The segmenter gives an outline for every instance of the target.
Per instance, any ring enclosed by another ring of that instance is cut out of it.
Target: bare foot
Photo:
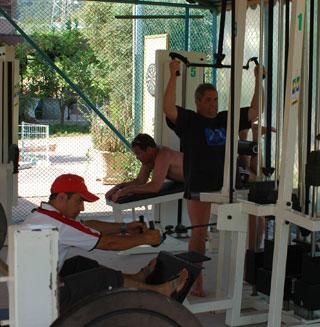
[[[198,297],[206,297],[206,294],[203,289],[192,289],[190,293],[192,295]]]
[[[185,286],[188,280],[189,274],[187,270],[185,269],[183,269],[179,274],[177,278],[173,280],[162,284],[158,286],[158,292],[165,295],[169,297],[176,292],[177,293],[179,293]]]
[[[206,295],[203,289],[203,277],[201,273],[195,281],[191,290],[190,294],[194,296],[201,297],[205,297]]]
[[[143,267],[139,272],[133,275],[131,275],[131,278],[137,281],[144,283],[149,276],[154,270],[157,262],[157,258],[154,258],[149,262],[147,266]]]

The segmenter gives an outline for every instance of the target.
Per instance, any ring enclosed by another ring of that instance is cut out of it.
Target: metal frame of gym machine
[[[302,227],[312,232],[320,231],[320,220],[312,216],[298,212],[292,209],[291,195],[293,190],[293,174],[298,121],[298,116],[302,100],[302,56],[304,45],[306,0],[292,0],[291,7],[291,21],[286,82],[286,86],[280,168],[279,175],[278,199],[275,205],[261,205],[239,199],[234,202],[232,191],[234,185],[233,176],[235,152],[235,144],[238,127],[239,116],[236,109],[239,108],[241,72],[240,67],[242,61],[243,45],[242,35],[244,29],[245,1],[241,1],[243,8],[237,1],[236,14],[237,34],[235,42],[235,53],[237,60],[233,59],[232,67],[234,67],[236,79],[231,85],[231,90],[235,93],[230,97],[235,99],[230,107],[230,114],[228,118],[234,116],[234,125],[231,129],[229,124],[226,151],[224,186],[221,192],[201,194],[201,200],[211,202],[217,206],[218,220],[217,227],[220,231],[220,237],[218,271],[218,293],[228,296],[225,302],[214,301],[195,305],[186,304],[193,312],[226,309],[226,324],[230,326],[238,326],[268,321],[268,327],[281,326],[282,322],[295,326],[319,325],[319,320],[313,321],[306,321],[302,318],[294,316],[292,312],[282,312],[285,274],[290,224]],[[269,305],[261,305],[260,301],[253,300],[246,303],[248,307],[259,307],[269,312],[246,314],[241,314],[242,287],[248,218],[248,214],[260,217],[274,215],[275,219],[275,232],[271,287]],[[223,279],[223,271],[227,265],[229,273],[227,280]],[[229,130],[233,130],[233,140],[230,141]],[[232,163],[229,168],[228,162]],[[235,110],[231,110],[234,105]]]
[[[221,192],[211,193],[200,193],[200,200],[207,202],[212,202],[216,208],[217,217],[217,228],[219,231],[219,251],[217,281],[216,297],[213,299],[207,299],[194,303],[190,303],[186,299],[184,303],[193,313],[222,310],[226,310],[226,324],[232,326],[238,326],[268,321],[266,312],[247,315],[242,315],[241,310],[244,262],[246,247],[247,230],[248,220],[248,213],[242,209],[242,204],[233,197],[238,195],[228,191],[234,189],[235,181],[235,167],[237,151],[238,134],[240,113],[240,104],[243,58],[245,28],[247,5],[247,1],[237,1],[232,3],[232,52],[230,97],[227,136],[225,155],[224,182]]]

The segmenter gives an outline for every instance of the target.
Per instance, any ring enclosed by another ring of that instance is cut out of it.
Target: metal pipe
[[[216,55],[216,61],[217,65],[221,65],[221,63],[224,57],[223,52],[224,34],[225,25],[226,9],[226,0],[222,0],[222,5],[220,19],[219,37],[218,44],[218,51]]]
[[[186,18],[195,19],[201,19],[205,17],[202,15],[194,15],[186,17],[188,16],[186,15],[115,15],[117,16],[113,16],[117,19],[188,19]],[[190,9],[188,8],[186,8],[186,11]]]
[[[285,69],[284,78],[284,98],[285,96],[286,88],[287,70],[288,60],[289,42],[290,23],[290,0],[286,0],[285,20],[285,55],[284,59],[285,61],[284,65]]]
[[[184,8],[205,9],[212,9],[212,6],[200,5],[185,4],[181,3],[177,3],[150,1],[129,0],[78,0],[81,1],[92,2],[113,3],[119,3],[128,4],[141,5],[162,6],[171,7]]]
[[[258,140],[257,138],[258,144],[258,149],[257,162],[256,173],[258,180],[262,172],[260,171],[261,163],[262,145],[260,140],[261,140],[262,135],[261,130],[261,121],[263,108],[262,107],[262,96],[261,87],[263,70],[259,69],[259,77],[258,98]],[[264,0],[260,0],[260,28],[259,49],[259,61],[261,66],[260,68],[263,68],[263,46],[264,38],[263,40],[264,24]]]
[[[211,33],[212,37],[212,53],[213,63],[216,64],[215,52],[216,46],[216,39],[215,35],[217,34],[217,15],[216,13],[212,13],[212,29]],[[215,85],[218,83],[216,81],[217,77],[216,70],[213,70],[212,68],[212,84]]]
[[[230,167],[229,190],[229,203],[233,203],[233,189],[234,163],[233,165],[234,159],[234,128],[235,98],[235,43],[235,39],[237,31],[236,30],[235,5],[235,1],[232,1],[232,5],[231,36],[231,91],[231,95],[230,122],[231,120],[230,129],[230,136],[231,140],[230,145]]]
[[[313,96],[312,98],[313,92],[313,53],[314,49],[313,45],[314,35],[314,0],[310,0],[310,13],[309,44],[309,63],[308,82],[309,80],[308,87],[308,106],[307,129],[307,157],[311,151],[311,138],[312,122],[313,100]],[[305,208],[307,211],[304,213],[308,214],[308,204],[310,200],[309,187],[306,191],[306,206]],[[313,190],[312,199],[312,213],[314,213],[314,192]]]
[[[268,10],[268,65],[267,88],[267,92],[268,96],[267,98],[266,119],[266,123],[267,131],[265,141],[266,142],[265,149],[265,172],[268,178],[272,174],[271,169],[271,147],[272,137],[271,133],[272,121],[272,113],[273,91],[273,30],[274,32],[273,25],[273,20],[274,22],[273,16],[274,12],[273,7],[273,1],[269,1]]]
[[[315,113],[315,129],[316,135],[319,135],[320,131],[320,120],[319,122],[320,114],[320,93],[319,89],[320,85],[320,34],[320,25],[319,21],[320,17],[320,4],[318,0],[317,4],[316,23],[317,21],[316,38],[316,61],[315,65],[316,67],[315,90],[315,108],[316,106]],[[316,209],[316,216],[318,216],[318,212],[319,208],[318,209],[319,201],[319,192],[317,187],[315,197],[316,201],[315,205]],[[315,136],[315,142],[314,146],[315,150],[319,150],[320,149],[320,145],[319,141]]]
[[[190,27],[189,20],[190,16],[190,12],[189,8],[185,8],[185,31],[184,29],[185,35],[185,43],[184,47],[185,51],[189,51],[189,47]],[[182,101],[181,99],[182,107],[185,108],[186,106],[186,98],[187,78],[187,69],[186,65],[183,65],[182,88]],[[178,202],[177,222],[177,226],[181,225],[182,223],[182,212],[183,204],[181,199],[179,199]],[[180,151],[182,151],[182,147],[180,142]]]
[[[298,183],[299,201],[303,211],[305,211],[306,197],[305,170],[301,167],[305,167],[307,154],[306,143],[306,135],[308,119],[308,110],[303,110],[304,108],[308,108],[308,92],[309,85],[308,82],[308,71],[309,73],[308,64],[309,64],[308,60],[309,56],[308,37],[309,34],[308,29],[307,18],[304,21],[304,35],[302,59],[301,80],[302,80],[301,87],[301,92],[299,108],[298,115],[298,142],[299,146],[298,151],[298,168],[299,166]]]
[[[319,121],[320,115],[320,93],[319,89],[320,85],[320,21],[319,23],[320,15],[320,4],[318,0],[317,7],[317,20],[316,18],[317,23],[316,48],[316,77],[315,81],[316,85],[315,87],[316,93],[315,97],[316,101],[315,120],[316,128],[315,126],[316,135],[319,135],[320,131],[320,119]],[[316,137],[315,139],[315,148],[317,151],[320,147],[320,141]]]
[[[276,128],[277,132],[276,137],[276,141],[275,164],[275,173],[276,189],[277,187],[277,182],[279,178],[280,155],[281,139],[282,131],[283,109],[283,60],[283,26],[284,28],[283,20],[283,16],[284,0],[279,0],[278,19],[278,47],[277,70],[277,102],[276,109],[277,107],[276,114]]]
[[[189,46],[190,28],[190,23],[189,18],[191,18],[190,13],[190,12],[189,8],[185,8],[185,13],[184,17],[185,21],[185,31],[184,29],[185,35],[185,43],[184,47],[185,51],[187,51],[189,50]],[[185,108],[184,106],[183,108]]]

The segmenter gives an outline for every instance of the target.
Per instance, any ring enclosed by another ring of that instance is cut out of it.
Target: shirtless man
[[[166,178],[172,180],[179,182],[184,182],[183,173],[183,153],[171,149],[165,146],[158,146],[152,137],[147,134],[138,134],[132,142],[132,149],[136,157],[142,164],[139,174],[134,180],[116,185],[106,193],[106,198],[115,201],[119,198],[132,193],[152,193],[159,192],[163,183]],[[151,173],[152,171],[152,177],[150,181],[148,181]]]

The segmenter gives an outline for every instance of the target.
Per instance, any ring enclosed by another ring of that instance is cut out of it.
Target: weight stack
[[[246,256],[245,263],[246,267],[245,272],[245,281],[252,285],[256,285],[257,281],[257,275],[258,269],[263,267],[264,257],[264,250],[254,250],[248,249],[246,252]]]
[[[277,197],[277,192],[275,189],[275,182],[273,181],[256,181],[252,183],[250,183],[250,186],[248,196],[248,201],[260,204],[271,204],[276,203]]]
[[[301,273],[302,259],[303,257],[309,249],[303,244],[296,244],[294,245],[289,245],[288,250],[286,268],[285,284],[284,289],[284,300],[290,300],[292,296],[293,284],[296,279],[301,277]],[[263,267],[258,269],[257,274],[257,291],[270,296],[271,281],[272,269],[273,257],[274,245],[274,241],[270,240],[265,240],[264,254]]]
[[[299,277],[301,276],[302,258],[310,251],[310,247],[308,247],[304,244],[298,244],[288,245],[287,259],[286,266],[286,276],[294,276]],[[273,256],[274,244],[274,240],[266,240],[264,247],[265,251],[263,267],[268,270],[272,271]]]
[[[309,320],[316,319],[320,319],[320,257],[313,257],[310,255],[304,255],[302,259],[302,263],[301,278],[295,282],[294,292],[293,299],[295,304],[294,309],[295,314]]]
[[[305,177],[306,185],[313,186],[320,186],[320,152],[318,149],[317,151],[313,151],[309,153],[307,160],[307,162],[305,171],[306,175]]]
[[[259,268],[257,274],[257,281],[256,285],[257,291],[266,295],[270,296],[271,285],[271,281],[272,271],[268,270],[264,268]],[[283,300],[288,302],[291,298],[292,294],[293,281],[293,277],[291,276],[286,276],[285,278],[284,293]]]

